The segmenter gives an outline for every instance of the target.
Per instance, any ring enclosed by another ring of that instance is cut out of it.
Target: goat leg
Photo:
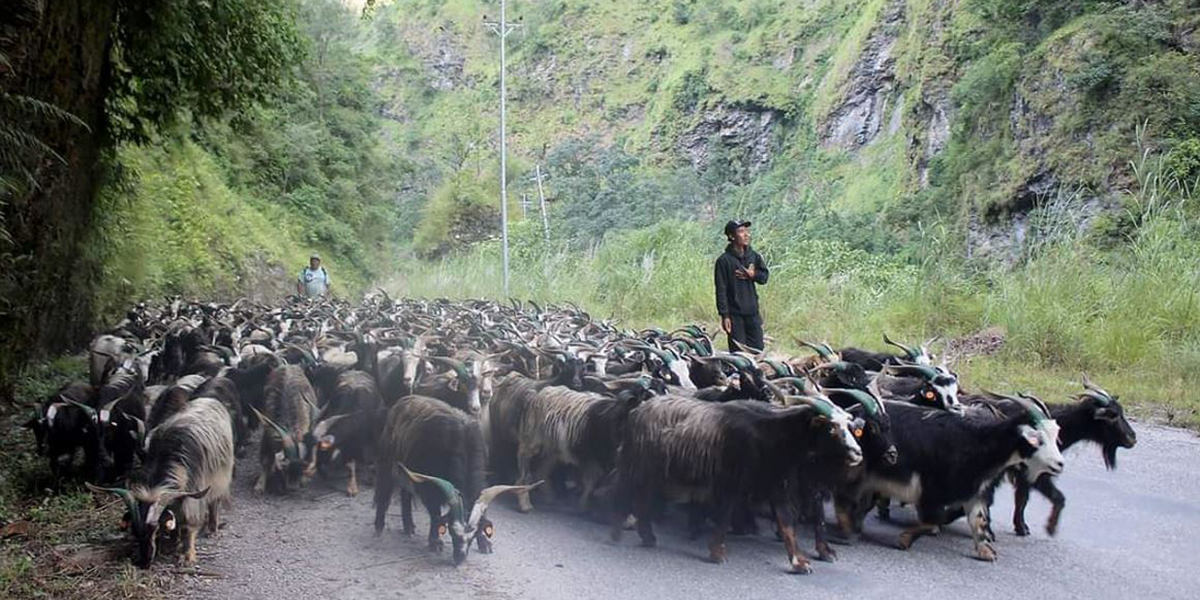
[[[403,534],[407,536],[411,536],[415,534],[415,523],[413,519],[412,508],[412,494],[407,490],[401,489],[401,506]]]
[[[356,472],[356,462],[352,459],[347,462],[347,467],[349,472],[347,490],[347,494],[351,497],[355,497],[358,495],[359,491]]]
[[[709,553],[709,561],[715,564],[725,563],[727,559],[727,549],[725,543],[725,537],[731,525],[734,511],[737,507],[737,503],[733,501],[724,501],[719,504],[715,514],[716,524],[708,545]]]
[[[818,555],[818,559],[827,562],[833,562],[837,560],[837,554],[829,544],[826,538],[826,524],[824,516],[823,503],[816,499],[815,506],[810,507],[810,514],[814,520],[813,522],[815,543],[815,548]]]
[[[967,511],[968,520],[976,550],[976,557],[981,561],[993,562],[997,559],[995,550],[987,536],[989,528],[986,507],[980,502]]]
[[[657,541],[652,526],[653,512],[653,508],[649,491],[639,491],[636,499],[634,503],[634,513],[637,523],[636,527],[643,547],[652,547],[656,545]]]
[[[811,564],[798,548],[793,520],[786,512],[779,509],[777,504],[773,503],[772,509],[775,515],[777,528],[787,553],[790,567],[793,573],[804,574],[810,574],[812,570]]]
[[[1024,513],[1030,497],[1030,485],[1024,477],[1016,477],[1013,479],[1014,491],[1014,501],[1013,524],[1015,536],[1029,536],[1030,530],[1025,519]]]
[[[1057,487],[1053,482],[1053,478],[1047,475],[1043,475],[1033,484],[1033,488],[1037,490],[1051,501],[1052,507],[1046,526],[1047,533],[1051,536],[1056,535],[1062,511],[1065,506],[1065,496]]]
[[[197,561],[196,550],[196,539],[198,532],[197,528],[189,525],[183,528],[184,530],[185,550],[181,558],[181,562],[183,566],[191,566],[195,565]]]
[[[530,475],[531,462],[535,455],[534,451],[526,445],[522,444],[518,451],[518,474],[517,485],[526,485],[531,482]],[[530,512],[533,508],[531,503],[529,491],[518,491],[518,508],[519,512],[526,513]]]

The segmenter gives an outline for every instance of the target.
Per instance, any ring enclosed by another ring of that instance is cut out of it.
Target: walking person
[[[756,351],[763,350],[763,323],[759,310],[757,286],[767,284],[769,271],[761,256],[750,247],[750,221],[731,220],[724,226],[724,232],[729,242],[724,252],[716,260],[714,274],[717,310],[721,318],[721,328],[729,336],[729,350],[733,352],[741,349],[737,344]]]
[[[321,264],[321,257],[315,253],[311,255],[309,265],[301,271],[296,284],[297,295],[309,297],[324,297],[329,295],[331,280],[326,270]]]

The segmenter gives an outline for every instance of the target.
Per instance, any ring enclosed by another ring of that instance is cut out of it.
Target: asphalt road
[[[214,539],[200,541],[200,570],[211,575],[191,578],[189,589],[201,598],[454,598],[481,597],[553,599],[778,598],[818,595],[822,598],[952,598],[1027,595],[1040,598],[1197,598],[1200,588],[1200,438],[1188,431],[1134,424],[1140,437],[1136,449],[1120,451],[1118,471],[1105,471],[1097,447],[1072,449],[1059,484],[1069,499],[1057,538],[1050,538],[1042,529],[1050,505],[1035,494],[1027,514],[1034,535],[1023,539],[1011,535],[1011,488],[1002,487],[993,510],[999,559],[995,564],[977,562],[965,523],[955,523],[937,537],[921,538],[909,552],[893,549],[899,527],[913,517],[909,510],[893,508],[894,524],[868,519],[865,538],[854,546],[834,546],[840,556],[836,563],[815,562],[811,576],[789,574],[784,551],[765,522],[761,536],[729,538],[729,561],[723,565],[708,565],[704,540],[687,541],[679,517],[658,526],[659,547],[640,548],[635,532],[627,532],[620,544],[609,542],[606,526],[551,507],[524,516],[502,504],[488,511],[497,528],[494,555],[471,554],[466,564],[455,569],[447,556],[426,552],[423,533],[406,539],[399,532],[398,506],[394,504],[384,536],[374,537],[370,487],[360,497],[349,499],[329,484],[318,484],[294,497],[261,499],[249,496],[249,482],[257,467],[252,460],[241,462],[234,509],[227,514],[228,526]],[[804,531],[801,542],[811,553],[811,532]],[[423,511],[418,510],[418,530],[423,531]]]

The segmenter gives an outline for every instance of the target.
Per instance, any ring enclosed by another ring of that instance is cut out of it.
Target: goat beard
[[[1102,453],[1106,468],[1111,471],[1116,469],[1117,465],[1117,452],[1118,448],[1117,444],[1107,443],[1103,445]]]

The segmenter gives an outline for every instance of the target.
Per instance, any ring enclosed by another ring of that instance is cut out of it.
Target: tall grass
[[[1085,371],[1120,393],[1136,406],[1167,405],[1184,420],[1198,423],[1200,376],[1200,235],[1194,195],[1180,186],[1165,186],[1153,165],[1141,164],[1142,180],[1126,200],[1124,242],[1111,249],[1072,229],[1038,238],[1019,267],[974,273],[952,257],[959,254],[947,232],[930,232],[915,263],[858,250],[838,241],[789,239],[769,230],[758,231],[755,244],[771,266],[771,279],[760,291],[767,334],[774,348],[794,352],[796,338],[827,339],[833,343],[879,347],[882,332],[915,340],[936,335],[951,338],[994,327],[1003,330],[1007,342],[998,354],[957,363],[970,388],[1031,389],[1056,399],[1077,387],[1078,374]],[[725,242],[711,224],[672,221],[607,236],[601,243],[584,249],[542,240],[538,223],[519,223],[513,228],[511,296],[547,302],[575,302],[600,318],[614,317],[631,327],[699,322],[715,332],[717,323],[712,292],[712,264]],[[438,297],[500,297],[501,291],[499,244],[490,242],[433,264],[412,261],[388,287],[403,295]]]

